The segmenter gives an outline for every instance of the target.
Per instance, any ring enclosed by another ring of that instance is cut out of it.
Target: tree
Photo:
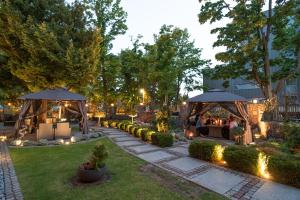
[[[112,42],[117,35],[124,34],[127,29],[126,23],[127,13],[123,9],[120,4],[121,0],[84,0],[85,4],[88,9],[88,13],[93,23],[100,31],[99,33],[101,38],[104,38],[99,44],[101,50],[100,55],[98,69],[99,71],[98,84],[100,84],[103,97],[104,108],[107,113],[108,104],[109,87],[110,83],[108,79],[110,75],[109,72],[110,71],[109,66],[105,65],[110,58],[109,53],[112,47]]]
[[[0,9],[0,50],[4,53],[7,58],[5,65],[12,75],[21,80],[29,90],[34,91],[45,88],[58,87],[65,87],[75,90],[81,90],[94,81],[94,74],[99,60],[98,57],[100,49],[98,45],[100,38],[97,30],[89,26],[83,5],[77,1],[71,5],[65,4],[63,0],[45,1],[2,1]]]
[[[199,16],[199,20],[201,24],[208,22],[213,23],[227,17],[231,21],[224,26],[213,29],[210,33],[218,34],[218,38],[213,47],[226,46],[226,51],[216,54],[216,59],[224,63],[215,66],[214,70],[205,71],[210,73],[214,79],[222,79],[227,80],[232,78],[243,77],[249,80],[254,80],[261,90],[267,99],[272,100],[280,91],[282,80],[291,78],[290,74],[294,74],[297,67],[295,58],[282,53],[281,62],[286,62],[290,65],[277,65],[270,56],[272,39],[274,35],[278,41],[285,36],[286,25],[281,22],[287,22],[299,9],[299,1],[295,0],[285,1],[276,1],[275,5],[272,4],[272,0],[265,1],[251,0],[240,1],[236,0],[233,4],[225,0],[219,0],[217,1],[208,1],[202,4]],[[264,12],[263,8],[266,4],[268,11]],[[281,50],[280,47],[275,50]],[[294,50],[292,54],[296,55]],[[277,71],[274,73],[271,71]]]

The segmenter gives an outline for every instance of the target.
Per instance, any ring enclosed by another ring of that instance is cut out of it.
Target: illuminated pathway
[[[5,142],[0,142],[0,200],[22,200],[23,198],[19,185],[15,171],[9,154],[8,149]]]
[[[106,135],[114,142],[124,150],[146,161],[175,174],[183,178],[193,182],[203,187],[227,197],[231,199],[238,200],[299,200],[300,198],[300,189],[284,185],[232,170],[225,168],[203,161],[189,157],[188,152],[188,144],[176,144],[172,147],[168,148],[161,148],[144,142],[123,131],[116,129],[100,128],[96,127]]]

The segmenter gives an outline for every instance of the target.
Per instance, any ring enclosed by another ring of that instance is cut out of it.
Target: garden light
[[[216,145],[214,149],[214,153],[213,157],[214,155],[214,160],[217,161],[222,161],[223,159],[223,153],[225,148],[221,145]]]
[[[261,152],[260,152],[258,156],[258,169],[259,175],[263,177],[268,179],[270,178],[270,174],[268,173],[267,168],[268,159],[266,155]]]
[[[9,102],[7,105],[10,106],[13,104]]]
[[[184,100],[182,103],[182,105],[186,105],[187,104]]]
[[[23,141],[19,139],[15,141],[16,146],[21,146],[22,142]]]
[[[258,101],[257,99],[253,99],[252,101],[255,105],[256,103],[257,105]]]
[[[7,137],[8,136],[0,136],[0,141],[4,142],[5,140],[6,142]]]
[[[110,107],[114,107],[114,104],[113,103],[109,104],[112,106]]]
[[[73,135],[70,139],[71,142],[74,143],[76,142],[76,139]]]

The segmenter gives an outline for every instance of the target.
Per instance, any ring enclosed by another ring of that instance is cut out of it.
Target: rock
[[[99,137],[99,134],[97,133],[91,133],[90,136],[90,138],[95,138]]]
[[[89,139],[89,135],[85,134],[83,134],[81,138],[81,140],[88,140]]]
[[[70,139],[70,142],[73,143],[79,142],[81,139],[81,138],[76,136],[72,136]]]
[[[54,141],[58,144],[64,144],[64,140],[62,139],[58,139]]]
[[[38,145],[48,145],[49,141],[46,139],[41,139],[38,141]]]
[[[21,146],[22,144],[22,140],[18,139],[14,140],[10,143],[10,144],[14,146]]]
[[[24,146],[37,146],[38,144],[38,142],[37,141],[25,140],[23,143]]]

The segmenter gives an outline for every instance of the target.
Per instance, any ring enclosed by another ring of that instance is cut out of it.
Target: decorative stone
[[[38,145],[48,145],[49,143],[50,142],[46,139],[41,139],[38,141]]]
[[[34,146],[38,145],[38,142],[30,140],[26,140],[24,141],[23,142],[23,146]]]

